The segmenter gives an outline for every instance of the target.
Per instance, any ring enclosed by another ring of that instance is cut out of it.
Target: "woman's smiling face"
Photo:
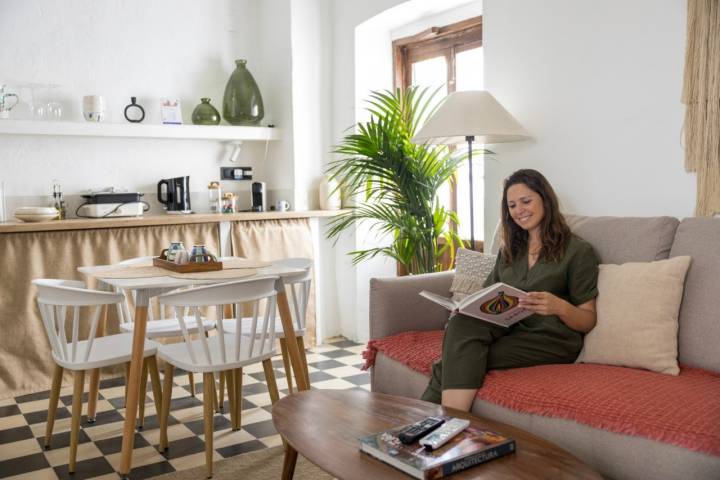
[[[544,216],[544,207],[542,197],[523,183],[518,183],[509,187],[507,191],[507,206],[511,217],[516,224],[526,231],[531,231],[539,226]]]

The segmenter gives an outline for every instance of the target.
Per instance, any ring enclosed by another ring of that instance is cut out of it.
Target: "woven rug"
[[[240,455],[220,461],[214,463],[213,480],[237,479],[248,480],[256,480],[277,479],[281,478],[284,453],[283,448],[279,446]],[[323,471],[301,456],[299,455],[293,478],[297,480],[330,480],[334,478]],[[166,474],[154,478],[165,480],[194,480],[206,478],[206,466],[202,465],[194,468]]]

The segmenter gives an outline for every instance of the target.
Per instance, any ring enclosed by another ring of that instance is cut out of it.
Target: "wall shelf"
[[[114,123],[67,122],[63,121],[36,121],[0,120],[0,135],[35,135],[60,136],[102,137],[176,139],[215,140],[224,141],[266,141],[279,140],[281,132],[278,128],[263,127],[219,125],[215,126],[191,125],[168,125],[146,124]]]

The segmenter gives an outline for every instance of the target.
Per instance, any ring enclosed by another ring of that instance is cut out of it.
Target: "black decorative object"
[[[137,97],[131,97],[131,104],[127,105],[124,110],[124,115],[127,121],[133,123],[139,123],[143,121],[145,117],[145,113],[144,108],[140,105],[136,103]]]

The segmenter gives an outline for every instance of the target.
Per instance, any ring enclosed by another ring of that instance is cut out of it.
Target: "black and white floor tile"
[[[72,386],[63,386],[50,450],[43,449],[48,406],[49,390],[0,401],[0,479],[52,480],[70,478],[75,480],[96,479],[117,479],[119,465],[124,415],[124,378],[101,381],[96,420],[92,425],[82,420],[76,472],[72,475],[67,474]],[[191,397],[188,375],[181,371],[175,371],[168,431],[169,449],[164,453],[158,452],[159,435],[158,420],[152,398],[152,390],[148,384],[144,428],[135,434],[131,479],[138,480],[205,464],[201,375],[196,375],[196,397]],[[270,400],[261,363],[243,368],[242,430],[233,432],[230,427],[230,414],[217,413],[214,418],[214,459],[218,460],[261,449],[280,445],[282,441],[272,425]],[[340,338],[306,351],[312,389],[370,389],[370,374],[361,370],[363,345]],[[282,360],[279,355],[273,362],[277,382],[281,397],[288,393]]]

